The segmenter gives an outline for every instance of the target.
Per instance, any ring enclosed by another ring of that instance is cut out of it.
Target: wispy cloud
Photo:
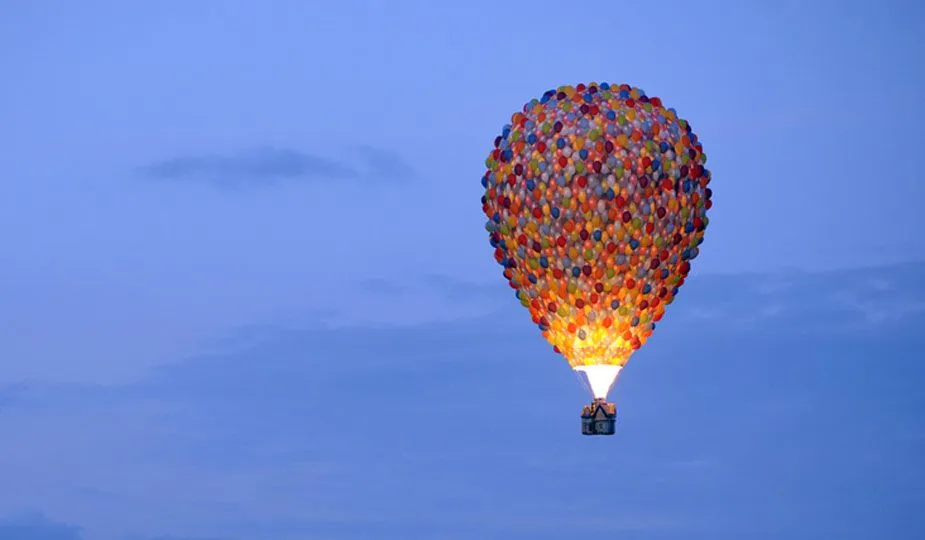
[[[413,168],[401,157],[384,149],[362,146],[356,150],[357,158],[335,159],[288,148],[264,147],[221,154],[193,154],[171,157],[140,167],[137,171],[146,178],[168,181],[207,181],[223,187],[232,187],[246,185],[272,185],[283,181],[298,180],[335,181],[354,180],[377,181],[403,181],[414,177]]]
[[[77,502],[94,516],[107,515],[107,528],[126,531],[133,522],[149,523],[150,508],[157,508],[161,530],[181,532],[210,524],[203,536],[228,534],[233,538],[368,537],[370,531],[395,531],[395,537],[421,539],[434,537],[425,531],[459,531],[484,538],[504,529],[517,539],[545,519],[547,529],[601,531],[642,526],[631,515],[574,525],[570,515],[545,516],[519,495],[524,485],[536,490],[549,479],[535,474],[535,466],[503,464],[535,453],[535,438],[495,432],[498,407],[528,407],[530,398],[510,396],[510,382],[549,387],[548,377],[562,374],[557,370],[523,371],[545,348],[537,341],[501,340],[509,328],[482,321],[398,329],[264,330],[264,339],[227,351],[163,367],[146,380],[114,387],[57,386],[49,392],[27,396],[13,414],[1,417],[8,434],[0,450],[0,476],[34,495],[53,482],[57,496],[46,511],[59,516]],[[484,501],[483,487],[493,483],[499,465],[511,481],[494,487],[503,499]],[[521,428],[547,434],[548,415],[521,419]],[[20,501],[41,505],[42,499],[0,493],[0,507]],[[544,440],[544,447],[572,456],[562,445],[577,443],[577,439]],[[583,464],[573,461],[544,466],[578,468]],[[498,362],[524,353],[530,357],[518,362]],[[438,424],[455,426],[434,437]],[[88,530],[105,525],[88,519]],[[567,394],[577,389],[567,383],[561,389]],[[570,407],[558,411],[572,417]]]
[[[416,290],[409,282],[379,278],[371,278],[363,280],[358,283],[358,288],[367,294],[372,295],[393,297],[408,294]]]
[[[390,297],[406,297],[424,294],[435,296],[452,303],[474,303],[495,306],[499,304],[498,300],[506,301],[509,299],[502,293],[507,289],[507,285],[500,279],[492,283],[486,283],[470,281],[447,275],[433,274],[427,274],[414,279],[391,280],[382,278],[375,278],[364,280],[359,283],[359,287],[369,294]]]
[[[682,288],[677,301],[667,308],[666,323],[670,325],[679,320],[713,321],[707,324],[724,330],[754,330],[772,322],[799,328],[803,331],[826,329],[830,330],[849,331],[860,328],[873,329],[881,325],[912,320],[925,314],[925,264],[870,269],[819,273],[790,273],[782,275],[742,274],[691,276]],[[386,298],[390,301],[407,303],[419,298],[426,298],[456,307],[468,306],[478,313],[485,314],[517,304],[506,292],[510,290],[501,278],[492,282],[472,282],[451,276],[434,274],[421,276],[415,279],[372,279],[361,282],[358,287],[368,296]]]
[[[40,513],[30,513],[21,515],[0,519],[0,540],[84,540],[81,528],[77,526],[52,520]]]
[[[0,511],[27,504],[72,522],[78,514],[85,532],[70,530],[48,540],[149,540],[153,538],[300,538],[504,538],[542,540],[636,530],[652,537],[717,538],[703,531],[765,528],[786,537],[773,520],[753,523],[738,517],[762,507],[771,477],[787,507],[812,508],[823,517],[812,522],[820,537],[843,520],[811,506],[820,499],[854,503],[815,478],[839,478],[845,469],[866,459],[855,480],[866,485],[894,485],[883,508],[898,508],[916,496],[903,486],[909,474],[918,477],[921,440],[905,435],[918,427],[923,403],[917,384],[923,368],[916,356],[921,338],[916,331],[857,333],[847,345],[844,334],[819,333],[795,342],[791,312],[766,317],[759,333],[715,332],[706,337],[711,320],[689,319],[665,327],[622,377],[614,396],[622,411],[618,439],[598,445],[578,435],[575,415],[584,398],[564,363],[520,317],[497,316],[402,327],[284,328],[270,325],[241,330],[241,339],[215,351],[158,368],[141,380],[114,386],[35,385],[17,393],[13,406],[1,411],[0,479],[15,489],[0,489]],[[794,277],[791,287],[768,298],[752,281],[696,281],[686,303],[699,297],[756,300],[766,312],[779,303],[794,310],[808,291],[819,289],[813,276]],[[454,298],[497,287],[433,276],[416,281],[429,292],[441,291]],[[608,516],[575,520],[589,506],[587,491],[611,485]],[[366,285],[400,299],[416,290],[389,280]],[[886,452],[912,465],[893,478],[896,459],[870,462],[867,456]],[[871,371],[870,353],[889,344],[894,350]],[[907,289],[908,277],[877,273],[897,289]],[[827,279],[833,290],[867,280]],[[100,529],[117,533],[94,537]]]
[[[861,317],[863,322],[872,325],[886,324],[903,320],[907,318],[925,313],[925,298],[910,297],[903,294],[882,294],[891,292],[891,288],[875,288],[869,291],[861,290],[845,290],[833,294],[832,298],[836,303]]]
[[[399,181],[403,181],[413,179],[416,174],[415,170],[402,158],[396,153],[379,148],[366,145],[362,145],[357,149],[360,156],[360,162],[364,164],[369,174],[375,175],[384,179]]]
[[[884,267],[809,273],[795,271],[777,275],[699,275],[691,277],[681,290],[677,302],[668,308],[667,321],[682,318],[722,321],[723,330],[755,330],[773,320],[805,331],[828,330],[839,331],[872,330],[886,325],[916,320],[925,314],[925,264],[911,263]]]
[[[222,185],[232,185],[240,183],[272,183],[283,179],[302,178],[318,178],[339,179],[359,177],[359,173],[354,169],[335,161],[294,150],[270,148],[263,148],[233,154],[221,155],[191,155],[174,157],[156,162],[141,168],[141,173],[150,178],[168,180],[204,179],[213,181]]]

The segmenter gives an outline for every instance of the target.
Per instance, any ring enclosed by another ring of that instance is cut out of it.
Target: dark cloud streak
[[[365,145],[361,145],[358,150],[362,159],[373,173],[389,180],[396,181],[405,181],[415,178],[415,172],[411,166],[399,156],[392,152]]]
[[[293,149],[266,147],[225,154],[202,155],[190,154],[165,159],[140,167],[137,172],[142,176],[150,179],[168,181],[209,181],[221,187],[229,187],[245,185],[273,185],[283,181],[299,180],[332,181],[405,181],[415,176],[412,167],[396,154],[385,150],[361,145],[356,159],[333,159]]]

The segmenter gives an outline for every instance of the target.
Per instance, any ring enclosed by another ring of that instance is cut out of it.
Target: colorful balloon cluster
[[[629,85],[593,84],[561,87],[527,103],[503,129],[487,159],[482,202],[494,256],[517,296],[556,351],[564,355],[572,366],[600,364],[625,364],[632,352],[644,344],[689,274],[691,260],[697,257],[709,221],[705,213],[711,206],[710,172],[704,168],[706,156],[689,123],[655,97],[647,97],[643,91]]]

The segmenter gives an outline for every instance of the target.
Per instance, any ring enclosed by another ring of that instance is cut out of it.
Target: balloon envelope
[[[490,244],[518,300],[528,311],[546,339],[577,370],[586,374],[596,398],[605,396],[620,369],[646,341],[678,293],[698,252],[709,221],[706,214],[711,205],[710,173],[705,167],[706,155],[690,124],[657,99],[630,85],[592,84],[560,87],[528,102],[503,129],[487,159],[482,202]]]

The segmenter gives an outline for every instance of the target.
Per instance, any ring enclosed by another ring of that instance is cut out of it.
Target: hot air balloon
[[[616,409],[606,398],[632,353],[644,345],[683,285],[702,244],[711,205],[710,173],[705,167],[706,155],[691,125],[659,99],[627,84],[592,83],[558,87],[527,103],[502,130],[485,162],[487,170],[481,180],[484,191],[481,200],[493,253],[518,300],[556,352],[562,354],[590,392],[594,401],[582,410],[582,432],[589,435],[613,435]]]

